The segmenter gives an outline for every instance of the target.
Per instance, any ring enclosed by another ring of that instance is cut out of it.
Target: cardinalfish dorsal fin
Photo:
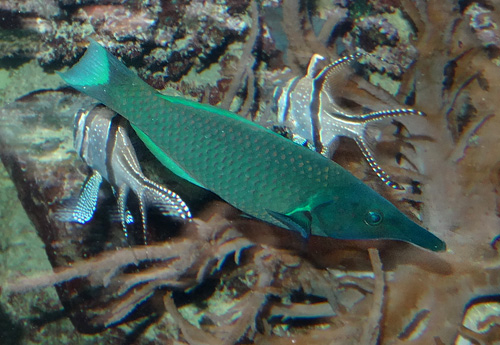
[[[376,143],[374,132],[368,129],[368,124],[375,121],[409,115],[426,116],[422,112],[408,108],[402,108],[376,111],[359,115],[351,114],[335,101],[335,95],[342,92],[338,73],[362,57],[373,56],[365,53],[356,53],[341,58],[321,68],[319,66],[324,59],[321,55],[316,54],[311,58],[306,75],[300,78],[297,77],[286,83],[284,87],[275,89],[275,99],[277,103],[277,118],[279,123],[284,126],[295,135],[312,144],[313,148],[329,158],[333,156],[337,145],[339,136],[349,137],[356,142],[368,164],[378,177],[388,186],[395,189],[403,189],[378,163],[373,153],[373,147]],[[382,58],[374,57],[384,62],[391,63]]]
[[[83,223],[88,222],[92,217],[96,209],[99,188],[104,178],[110,183],[117,198],[118,211],[125,236],[128,237],[127,227],[133,220],[130,212],[127,208],[127,200],[130,190],[138,197],[143,232],[144,242],[147,245],[147,207],[157,207],[163,215],[189,220],[191,216],[189,208],[176,193],[160,185],[149,179],[143,174],[134,149],[128,135],[128,124],[126,120],[101,104],[90,109],[80,111],[75,118],[75,148],[84,161],[92,168],[92,174],[83,187],[78,200],[74,206],[60,212],[58,218],[62,220]]]

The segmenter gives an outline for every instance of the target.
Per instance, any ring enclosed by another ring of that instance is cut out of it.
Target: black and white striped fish
[[[157,207],[164,215],[188,220],[192,217],[189,208],[176,193],[150,180],[143,174],[134,149],[128,135],[128,121],[103,105],[97,105],[88,110],[80,110],[75,117],[74,138],[74,147],[81,157],[92,169],[92,173],[85,183],[75,206],[59,211],[58,218],[65,221],[77,222],[82,224],[91,220],[96,209],[99,190],[103,178],[109,182],[117,198],[118,209],[125,235],[127,237],[127,225],[132,221],[130,213],[127,209],[127,198],[130,190],[138,197],[145,244],[147,223],[146,212],[147,208],[151,206]]]
[[[397,109],[377,111],[359,115],[348,114],[333,99],[334,85],[331,81],[332,76],[343,68],[367,54],[357,53],[339,59],[321,69],[320,64],[325,58],[317,54],[313,55],[308,65],[307,74],[303,77],[297,77],[290,80],[283,86],[275,89],[274,98],[277,106],[278,118],[278,123],[284,126],[293,133],[294,140],[301,143],[307,142],[312,145],[313,149],[330,158],[332,157],[337,145],[339,136],[349,137],[355,140],[371,168],[384,183],[395,189],[403,189],[398,183],[394,182],[375,160],[371,146],[376,141],[373,135],[368,129],[368,123],[384,119],[408,115],[416,115],[425,116],[425,114],[417,110],[401,108]]]

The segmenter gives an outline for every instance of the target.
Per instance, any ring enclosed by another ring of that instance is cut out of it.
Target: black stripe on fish
[[[317,152],[322,152],[326,149],[323,144],[324,140],[321,136],[321,124],[322,94],[325,90],[325,84],[328,80],[329,77],[341,68],[349,64],[363,56],[365,54],[357,53],[343,57],[329,64],[325,67],[318,70],[316,64],[325,58],[314,55],[311,60],[308,70],[308,75],[313,78],[312,90],[310,98],[310,110],[312,129],[312,136],[314,147]]]
[[[282,113],[282,118],[284,122],[287,118],[288,118],[290,106],[290,95],[293,90],[295,90],[296,86],[300,79],[300,78],[296,77],[291,81],[287,87],[282,89],[282,93],[280,97],[279,97],[281,101],[281,97],[285,97],[285,106]]]
[[[88,140],[88,132],[94,115],[90,115],[92,109],[82,109],[77,112],[75,119],[74,130],[74,141],[75,139],[74,145],[75,149],[80,157],[84,158],[85,153]]]
[[[320,73],[319,77],[315,78],[313,81],[313,86],[311,95],[310,106],[310,111],[312,127],[312,134],[314,147],[317,152],[323,152],[323,147],[322,140],[320,132],[321,128],[320,118],[321,100],[321,94],[323,86],[325,79]]]
[[[108,180],[109,184],[115,185],[116,183],[112,163],[112,158],[115,153],[118,127],[122,118],[116,114],[111,118],[108,134],[107,132],[106,149],[105,163]]]
[[[313,133],[312,133],[314,145],[317,152],[323,152],[326,148],[323,144],[327,139],[321,137],[321,109],[323,109],[322,104],[322,92],[326,92],[325,87],[329,77],[340,69],[350,64],[366,54],[360,53],[356,53],[341,58],[329,64],[318,72],[313,81],[313,90],[311,100],[311,112]],[[334,116],[337,114],[329,114]]]

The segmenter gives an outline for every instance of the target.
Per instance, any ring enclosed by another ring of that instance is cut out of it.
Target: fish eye
[[[381,212],[375,211],[368,211],[365,216],[364,218],[364,222],[368,225],[374,226],[378,225],[382,222],[383,218],[383,214]]]

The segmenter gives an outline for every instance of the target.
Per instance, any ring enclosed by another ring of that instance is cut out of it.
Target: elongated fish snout
[[[421,247],[427,249],[434,251],[446,251],[446,243],[430,232],[424,228],[415,223],[408,219],[400,225],[394,230],[401,234],[401,238],[395,238],[403,241],[408,242]]]

